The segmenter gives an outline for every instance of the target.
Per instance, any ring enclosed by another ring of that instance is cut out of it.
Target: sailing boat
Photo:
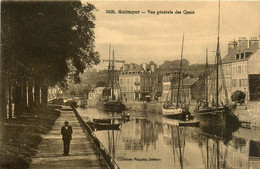
[[[220,91],[219,82],[219,72],[221,71],[222,80],[222,84],[221,88],[224,89],[226,103],[228,103],[227,98],[227,91],[225,86],[224,75],[221,61],[219,40],[220,20],[220,2],[219,0],[219,5],[218,26],[218,32],[217,43],[216,58],[216,62],[215,69],[211,75],[212,89],[213,93],[212,104],[210,107],[207,103],[201,109],[199,101],[194,110],[194,114],[197,119],[201,122],[211,123],[217,125],[221,125],[225,127],[226,125],[231,124],[237,125],[239,122],[237,117],[233,114],[234,107],[230,106],[226,104],[225,106],[223,102],[222,103],[221,101],[222,105],[219,104],[220,101],[219,96],[219,89]]]
[[[209,107],[208,102],[208,81],[207,77],[209,76],[208,58],[208,49],[206,49],[206,63],[205,74],[206,78],[204,79],[205,85],[205,101],[200,99],[199,98],[196,107],[195,105],[194,112],[211,112],[212,110],[213,109]],[[204,105],[201,105],[202,104]]]
[[[171,83],[171,93],[170,100],[165,102],[162,107],[162,114],[167,117],[174,118],[182,119],[186,119],[186,116],[190,116],[189,107],[185,102],[183,104],[181,100],[181,96],[182,78],[183,74],[182,69],[182,64],[183,50],[184,40],[184,36],[183,34],[182,45],[181,56],[179,72],[178,73],[178,82],[177,97],[176,106],[173,102],[173,95],[174,81],[174,77],[172,78]]]
[[[109,61],[108,68],[108,85],[105,87],[104,92],[104,96],[100,99],[98,104],[100,108],[104,109],[106,111],[115,112],[119,112],[119,113],[125,110],[126,110],[126,106],[123,104],[120,96],[120,92],[119,87],[115,79],[116,79],[115,72],[115,67],[114,62],[115,64],[114,53],[114,49],[113,51],[112,60],[110,60],[111,47],[109,44],[109,58],[108,63]]]

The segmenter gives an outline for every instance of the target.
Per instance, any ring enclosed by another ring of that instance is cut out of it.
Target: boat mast
[[[208,82],[207,78],[209,74],[208,71],[208,48],[206,48],[206,71],[205,86],[205,92],[206,104],[208,101]]]
[[[112,75],[111,79],[112,85],[111,83],[112,91],[112,100],[116,99],[115,98],[114,91],[114,77],[115,79],[114,74],[114,51],[113,49],[112,62],[112,73],[111,71]]]
[[[173,75],[171,81],[171,97],[170,102],[172,106],[173,100],[173,90],[174,84],[173,86],[174,78],[174,69],[173,71]]]
[[[219,4],[218,19],[218,31],[217,44],[216,59],[217,64],[216,67],[216,107],[218,107],[218,100],[219,90],[218,92],[219,86],[219,61],[220,53],[219,44],[219,40],[220,24],[220,0],[219,0]]]
[[[111,69],[110,71],[111,67],[110,61],[111,49],[111,44],[109,44],[109,55],[108,68],[108,73],[107,86],[110,86],[110,80],[111,76],[110,78],[111,74],[110,73]],[[109,96],[108,91],[110,90],[106,90],[107,100]]]
[[[179,103],[180,97],[179,99],[180,95],[180,87],[181,83],[182,69],[182,61],[183,53],[184,39],[184,32],[183,34],[182,44],[181,55],[180,66],[179,71],[178,84],[177,99],[176,107],[179,107]]]

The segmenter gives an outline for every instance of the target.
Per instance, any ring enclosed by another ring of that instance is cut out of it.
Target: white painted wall
[[[249,59],[248,64],[248,73],[251,74],[260,74],[260,50],[259,50],[253,54]]]

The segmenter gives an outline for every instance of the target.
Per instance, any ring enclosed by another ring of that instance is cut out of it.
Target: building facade
[[[234,92],[238,90],[243,92],[246,94],[245,103],[246,103],[250,100],[249,83],[249,75],[252,74],[260,74],[260,63],[259,40],[255,37],[251,37],[249,41],[244,37],[240,37],[238,41],[239,42],[233,41],[228,44],[228,54],[223,58],[222,63],[223,73],[227,91],[228,98],[229,102],[231,101],[231,97]],[[223,78],[223,77],[220,77],[220,79]]]
[[[198,84],[200,82],[199,79],[200,78],[193,78],[187,77],[183,79],[182,85],[180,93],[181,93],[181,100],[184,101],[189,102],[193,99],[199,99],[199,97],[197,93],[201,92],[200,91],[204,93],[203,89],[202,91]],[[163,87],[162,100],[163,102],[168,101],[170,100],[171,96],[171,89],[172,85],[171,84],[172,78],[174,78],[173,83],[173,99],[172,97],[173,102],[176,102],[177,100],[178,86],[178,81],[176,77],[178,76],[178,72],[174,72],[174,73],[169,75],[165,75],[163,78]]]
[[[156,75],[154,71],[154,67],[152,65],[150,69],[147,69],[146,64],[140,65],[131,64],[129,65],[124,65],[122,71],[119,75],[119,83],[123,99],[123,100],[128,101],[143,101],[154,100],[154,98],[156,94],[156,86],[157,80]]]

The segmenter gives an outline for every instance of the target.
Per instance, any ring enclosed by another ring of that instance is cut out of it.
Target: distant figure
[[[72,138],[72,127],[70,126],[68,121],[64,121],[66,122],[63,124],[65,124],[61,129],[62,138],[64,145],[64,154],[62,155],[67,155],[69,154],[70,142]]]

